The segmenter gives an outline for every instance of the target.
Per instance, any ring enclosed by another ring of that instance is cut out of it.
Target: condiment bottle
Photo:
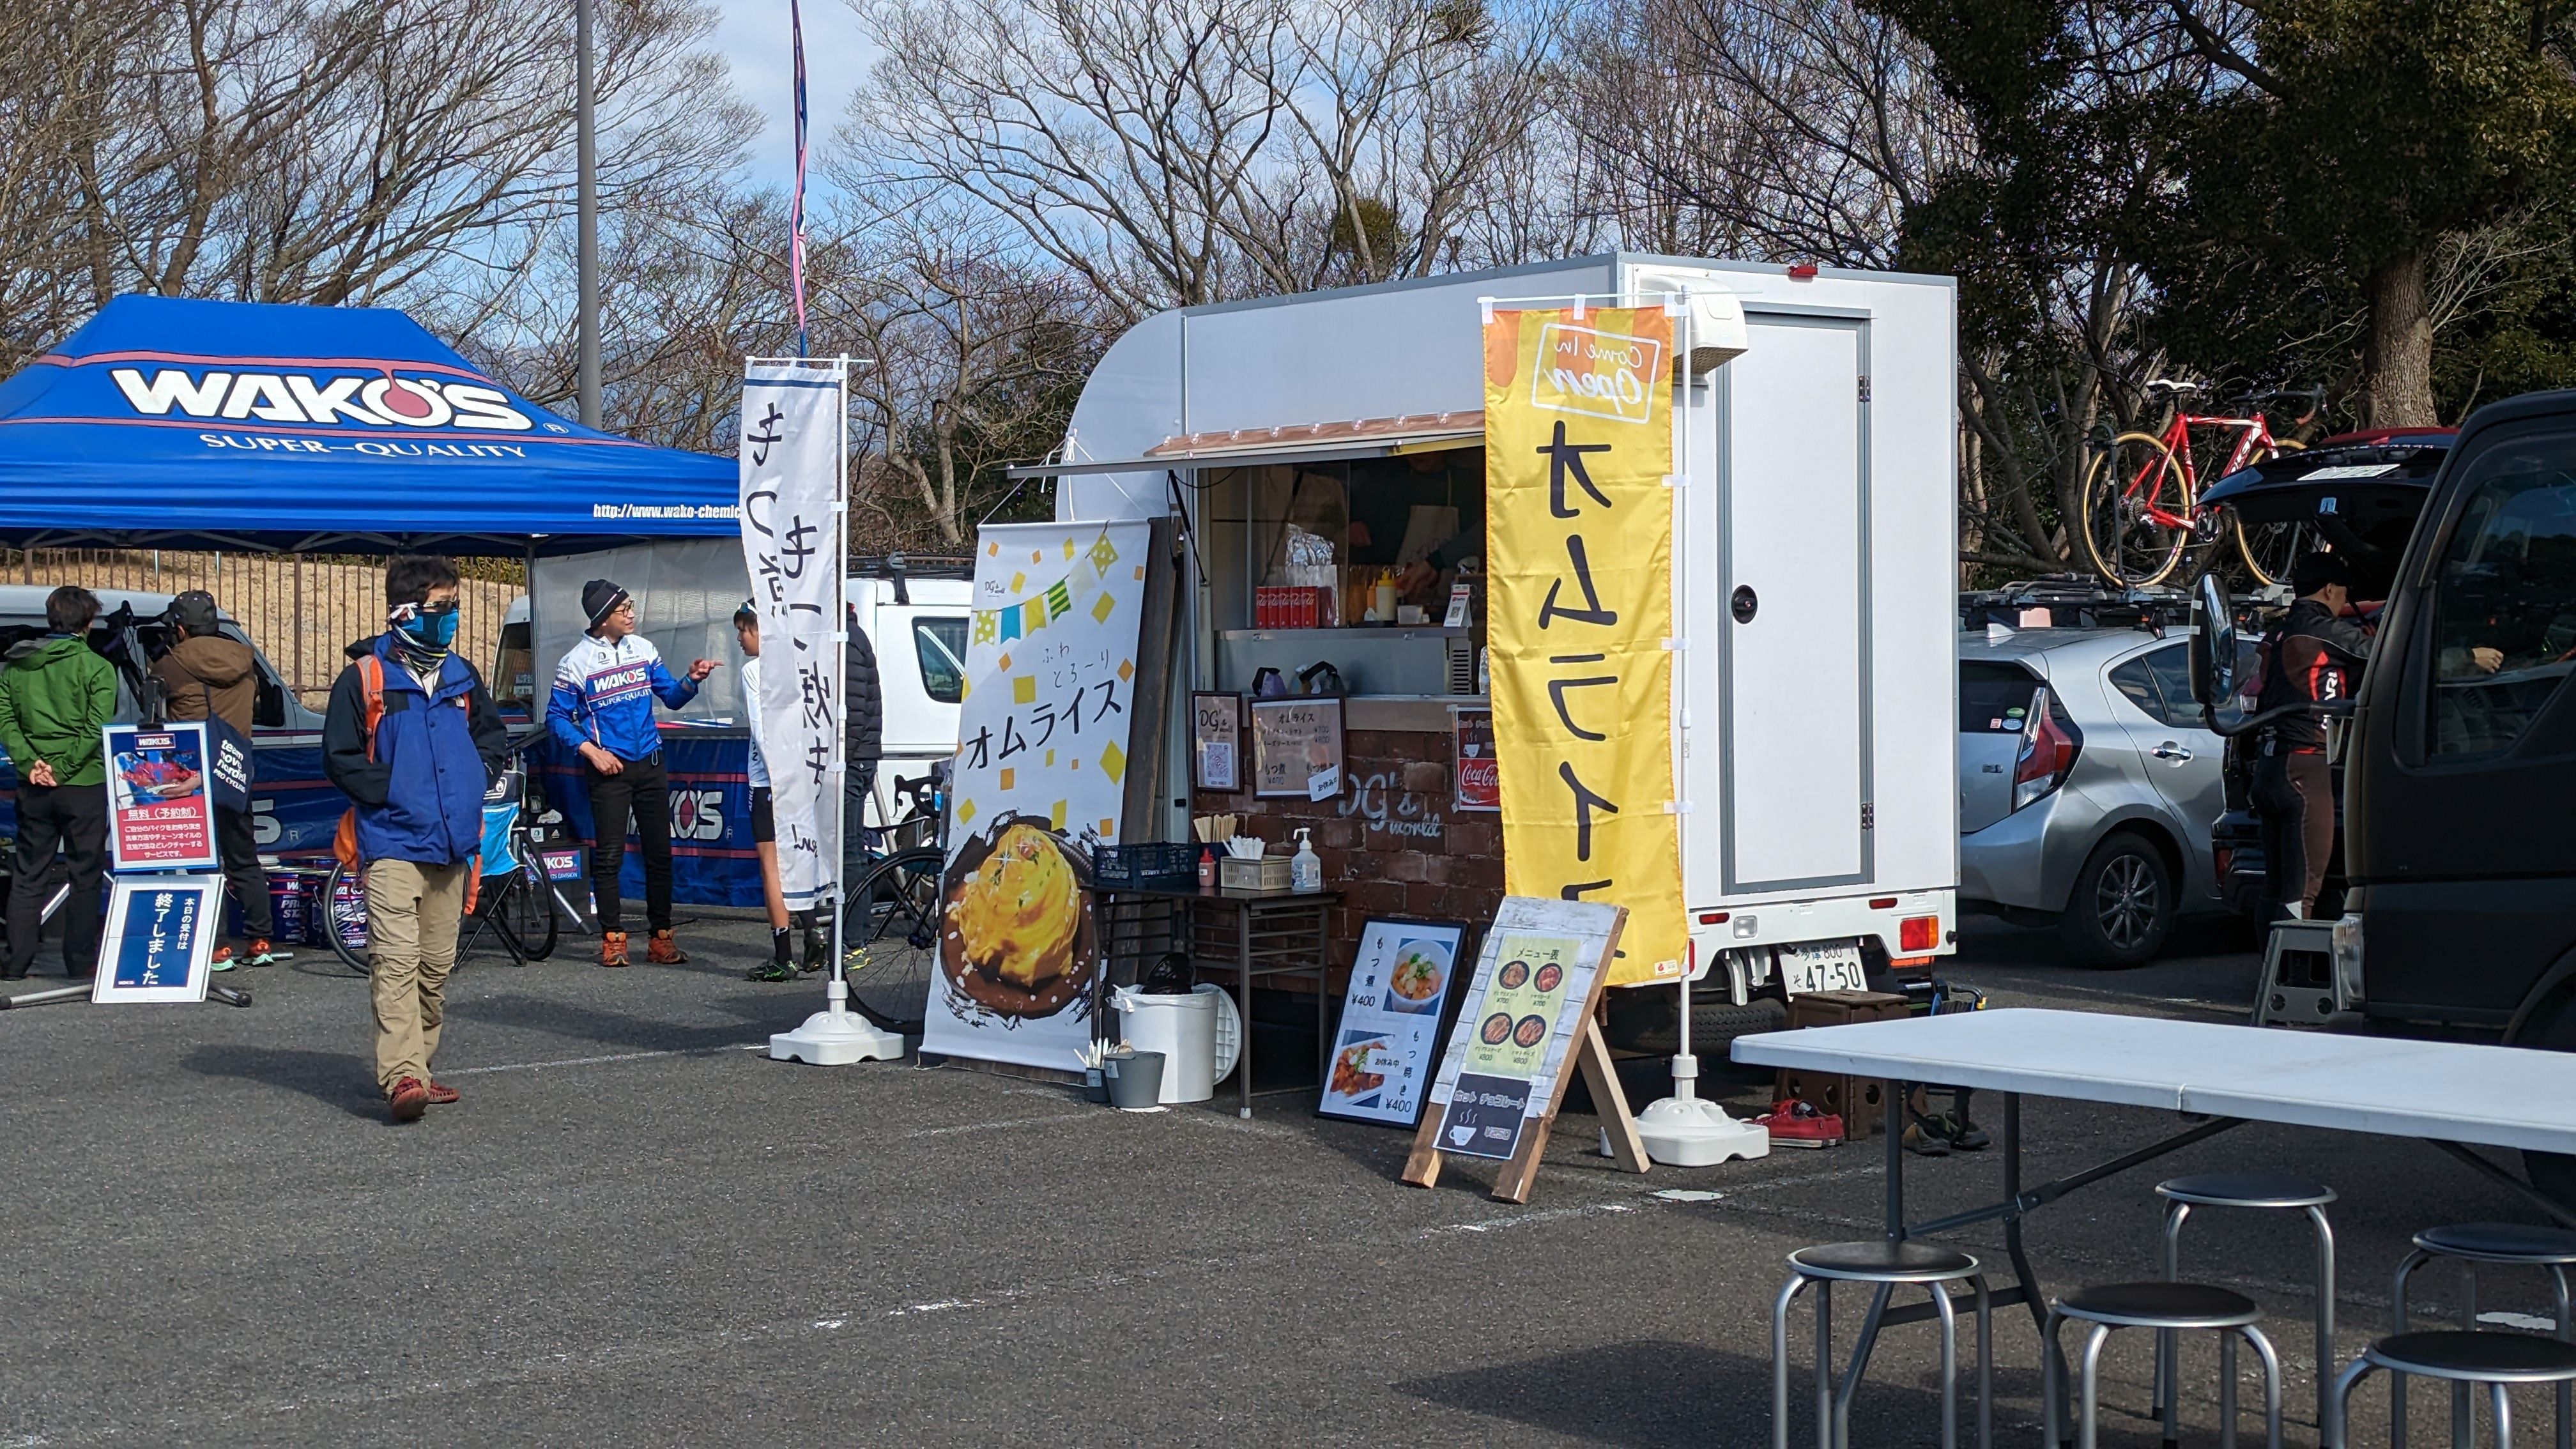
[[[1203,846],[1197,867],[1198,884],[1201,890],[1206,890],[1214,886],[1216,874],[1216,858],[1213,846]]]
[[[1397,590],[1395,574],[1391,569],[1381,572],[1375,583],[1372,594],[1372,611],[1381,622],[1391,622],[1396,618],[1397,602]]]

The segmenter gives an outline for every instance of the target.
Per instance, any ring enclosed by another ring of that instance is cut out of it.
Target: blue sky
[[[785,185],[792,177],[792,124],[788,0],[715,0],[720,17],[713,44],[729,59],[737,92],[758,111],[765,129],[749,145],[753,175],[761,182]],[[820,151],[845,116],[847,100],[877,56],[844,0],[802,0],[809,84],[809,117],[812,145]]]

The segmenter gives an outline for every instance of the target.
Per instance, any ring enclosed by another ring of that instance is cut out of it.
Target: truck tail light
[[[1899,923],[1899,950],[1908,955],[1930,953],[1938,948],[1940,929],[1940,918],[1936,915],[1904,918]]]
[[[2029,727],[2024,732],[2015,770],[2012,808],[2017,811],[2059,789],[2069,775],[2080,750],[2080,739],[2053,716],[2047,689],[2034,691]]]

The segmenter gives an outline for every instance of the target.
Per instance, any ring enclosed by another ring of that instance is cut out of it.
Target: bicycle
[[[941,761],[928,776],[915,779],[896,778],[894,787],[910,808],[890,826],[868,833],[877,840],[909,843],[875,860],[843,898],[844,971],[851,1007],[882,1030],[911,1036],[922,1032],[937,964],[944,913],[948,765]]]
[[[2223,465],[2211,473],[2220,478],[2285,451],[2304,448],[2299,439],[2274,437],[2259,407],[2250,416],[2198,415],[2183,411],[2184,398],[2204,390],[2203,384],[2157,377],[2146,384],[2148,393],[2169,396],[2173,410],[2160,433],[2123,432],[2093,455],[2080,497],[2082,544],[2096,572],[2115,585],[2145,588],[2171,575],[2196,534],[2213,543],[2216,520],[2194,514],[2199,475],[2192,434],[2194,428],[2230,430],[2237,435]],[[2226,521],[2241,557],[2260,585],[2283,578],[2298,549],[2297,525],[2262,525],[2249,532],[2231,511]],[[2274,393],[2273,398],[2306,398],[2311,406],[2292,426],[2302,430],[2317,416],[2323,390]]]
[[[460,964],[488,935],[515,966],[549,957],[558,941],[559,925],[556,903],[539,851],[540,841],[530,821],[540,807],[522,773],[514,767],[487,794],[484,810],[484,869],[474,909],[460,921],[457,959]],[[369,975],[363,879],[345,863],[337,863],[326,882],[320,902],[324,937],[344,964],[363,977]]]

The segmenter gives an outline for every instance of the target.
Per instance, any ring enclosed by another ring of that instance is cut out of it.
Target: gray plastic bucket
[[[1161,1052],[1138,1051],[1131,1054],[1106,1056],[1102,1065],[1111,1105],[1123,1109],[1143,1109],[1157,1106],[1165,1058]]]

